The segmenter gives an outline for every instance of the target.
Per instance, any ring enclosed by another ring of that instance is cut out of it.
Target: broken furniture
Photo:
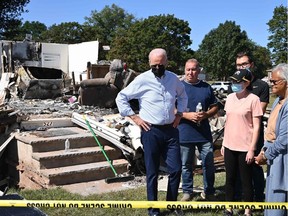
[[[86,80],[100,78],[104,78],[105,76],[109,71],[109,66],[110,66],[106,61],[105,64],[91,64],[91,62],[87,62],[87,69],[81,73],[79,74],[79,78],[75,77],[75,73],[73,72],[72,71],[72,75],[73,91],[75,95],[79,90],[80,86],[80,82],[82,82],[82,80]],[[76,82],[76,80],[79,80],[79,82]]]
[[[127,86],[137,75],[137,73],[131,69],[125,70],[124,69],[122,61],[118,59],[114,59],[111,64],[108,72],[104,78],[97,78],[84,80],[80,83],[79,94],[80,98],[79,101],[81,105],[98,106],[108,108],[112,108],[116,106],[115,100],[117,95],[119,91]]]
[[[116,86],[111,83],[110,84],[108,79],[103,78],[99,78],[95,79],[83,80],[80,84],[79,93],[80,99],[79,101],[81,105],[97,106],[102,107],[110,108],[115,106],[115,99],[119,91]]]
[[[68,59],[67,55],[68,49],[67,45],[42,43],[25,41],[0,41],[0,75],[1,79],[0,98],[0,104],[3,104],[5,98],[17,97],[25,99],[47,99],[49,98],[54,99],[59,96],[61,96],[65,88],[69,88],[72,79],[69,78],[68,71]],[[67,56],[67,61],[65,60]]]
[[[89,79],[101,78],[105,77],[105,76],[109,71],[110,65],[106,64],[102,65],[95,64],[91,64],[90,75],[90,77],[87,73],[87,80],[89,76]],[[87,64],[87,68],[88,70],[88,66]]]
[[[54,99],[62,95],[64,88],[69,88],[71,84],[71,78],[64,77],[64,73],[58,69],[38,67],[30,66],[31,67],[25,66],[25,67],[21,66],[15,70],[18,77],[16,84],[17,86],[17,92],[18,96],[22,97],[25,99]]]

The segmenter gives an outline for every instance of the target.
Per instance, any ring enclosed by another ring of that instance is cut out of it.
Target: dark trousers
[[[253,172],[252,177],[254,193],[254,201],[259,202],[263,202],[265,199],[264,191],[265,189],[265,181],[264,172],[262,166],[253,163]],[[257,143],[257,148],[255,152],[255,156],[257,156],[260,152],[263,146],[264,142],[264,126],[262,122]],[[242,198],[242,192],[241,181],[238,172],[238,176],[235,187],[236,187],[235,198],[235,200],[240,201]]]
[[[168,183],[166,199],[168,201],[176,201],[177,199],[181,175],[181,160],[180,155],[179,134],[179,130],[170,126],[165,127],[161,126],[151,126],[150,131],[141,131],[141,141],[143,145],[144,151],[144,157],[146,169],[147,195],[148,201],[157,201],[158,197],[158,175],[160,163],[160,158],[162,157],[166,164],[169,176],[168,179]],[[149,213],[158,213],[160,209],[149,209]]]
[[[237,173],[239,169],[241,183],[242,181],[243,199],[245,202],[249,202],[253,201],[253,196],[252,173],[253,169],[252,168],[252,164],[248,165],[245,160],[247,152],[244,152],[232,151],[227,148],[225,148],[224,155],[225,166],[226,172],[226,176],[225,195],[226,201],[235,201],[235,185],[237,177]]]

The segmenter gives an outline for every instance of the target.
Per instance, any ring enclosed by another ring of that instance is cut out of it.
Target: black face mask
[[[155,76],[161,78],[164,74],[165,70],[165,66],[163,65],[158,64],[158,65],[151,65],[152,72],[153,72]],[[158,68],[156,67],[158,66]]]

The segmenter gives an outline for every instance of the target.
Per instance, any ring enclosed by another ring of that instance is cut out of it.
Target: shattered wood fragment
[[[10,80],[10,79],[13,75],[13,73],[2,73],[1,79],[0,82],[0,105],[4,104],[4,102],[6,95],[6,88],[8,87]]]

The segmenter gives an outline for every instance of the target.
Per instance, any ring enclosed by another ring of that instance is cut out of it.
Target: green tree
[[[27,11],[24,11],[24,7],[31,1],[29,0],[1,0],[0,3],[0,39],[5,39],[7,40],[13,37],[17,34],[17,30],[21,24],[21,20],[19,18],[20,15]]]
[[[99,12],[95,10],[91,12],[91,17],[85,17],[85,21],[83,25],[84,31],[85,32],[84,37],[85,41],[94,40],[98,40],[100,45],[99,52],[99,59],[106,59],[106,52],[102,48],[103,45],[107,45],[110,46],[115,36],[120,34],[130,28],[130,27],[135,21],[133,14],[129,14],[123,9],[112,3],[111,7],[106,6]]]
[[[148,59],[148,54],[153,48],[160,47],[166,49],[169,61],[168,69],[178,73],[182,73],[181,68],[183,68],[185,62],[188,57],[188,55],[193,53],[189,46],[191,42],[189,34],[191,30],[189,26],[188,22],[175,18],[174,15],[160,15],[158,16],[151,16],[146,19],[138,21],[134,24],[125,32],[116,36],[113,41],[109,55],[109,59],[120,58],[127,62],[129,67],[137,71],[142,72],[149,68]]]
[[[31,21],[33,22],[26,21],[24,24],[19,27],[18,34],[12,39],[15,40],[21,41],[26,38],[26,34],[31,34],[32,36],[32,40],[35,41],[42,41],[43,39],[42,35],[47,29],[46,25],[37,21]]]
[[[47,42],[56,43],[71,44],[83,42],[83,27],[77,22],[65,22],[58,25],[55,24],[50,27],[49,27],[47,31],[43,32],[42,36],[44,41]]]
[[[251,50],[251,44],[249,40],[245,31],[241,31],[240,25],[236,25],[234,21],[226,21],[223,25],[222,23],[215,29],[213,29],[205,36],[198,49],[196,55],[199,60],[201,64],[212,79],[222,79],[226,80],[235,70],[235,58],[237,53],[244,50]]]
[[[271,54],[269,50],[267,48],[259,46],[252,42],[251,43],[251,50],[255,67],[253,73],[259,78],[263,78],[263,77],[268,75],[266,71],[272,67],[271,58]]]
[[[288,51],[287,44],[288,44],[287,37],[287,7],[286,7],[282,5],[280,6],[275,8],[274,11],[273,17],[267,24],[269,27],[268,31],[272,34],[268,37],[269,42],[267,46],[271,49],[272,53],[272,58],[273,62],[275,65],[281,63],[287,63],[287,55]]]

